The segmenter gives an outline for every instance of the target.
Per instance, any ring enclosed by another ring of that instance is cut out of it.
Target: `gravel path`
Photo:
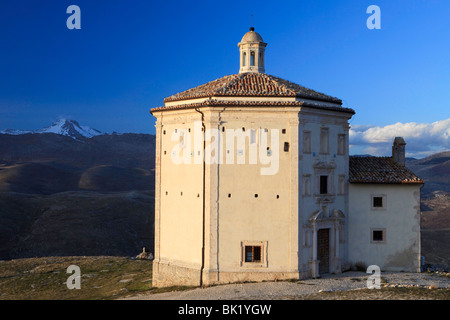
[[[125,298],[131,300],[231,300],[235,299],[246,300],[256,299],[260,300],[277,299],[289,299],[304,295],[312,295],[322,292],[329,292],[344,291],[367,288],[367,279],[369,274],[362,272],[346,272],[339,275],[326,275],[319,279],[310,279],[294,281],[229,284],[195,289],[154,294],[144,294],[132,296]],[[450,288],[450,276],[447,274],[427,273],[381,273],[382,287],[411,286],[428,288],[431,286],[435,288]]]

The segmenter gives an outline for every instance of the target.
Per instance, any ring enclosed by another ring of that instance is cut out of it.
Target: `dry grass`
[[[121,257],[53,257],[20,259],[0,262],[0,300],[81,300],[114,299],[133,294],[147,292],[162,292],[175,289],[175,288],[157,289],[151,287],[152,269],[152,262],[148,260],[140,260]],[[67,289],[66,280],[71,274],[65,272],[70,265],[76,265],[80,267],[81,273],[81,289]],[[176,288],[180,290],[185,288]]]

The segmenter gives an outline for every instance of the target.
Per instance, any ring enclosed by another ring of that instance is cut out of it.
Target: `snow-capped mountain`
[[[1,134],[18,135],[30,133],[33,133],[33,131],[28,130],[24,130],[8,129],[4,129],[6,130],[1,130],[0,133]]]
[[[76,138],[84,137],[85,138],[90,138],[94,136],[104,134],[96,129],[91,128],[87,126],[80,126],[78,122],[74,120],[65,119],[61,119],[54,122],[51,126],[41,129],[35,131],[35,133],[54,133],[71,137]]]
[[[44,128],[32,131],[28,130],[21,130],[7,129],[0,132],[3,134],[18,135],[30,133],[34,134],[45,133],[53,133],[57,134],[71,137],[75,139],[92,138],[90,137],[105,134],[95,129],[91,128],[87,126],[81,126],[77,121],[69,119],[59,119],[49,126]]]

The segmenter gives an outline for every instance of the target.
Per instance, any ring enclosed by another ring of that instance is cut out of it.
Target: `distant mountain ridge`
[[[406,166],[411,170],[425,182],[423,189],[421,191],[422,195],[427,197],[432,196],[437,192],[442,191],[450,193],[450,151],[433,154],[423,159],[406,159]]]
[[[48,127],[34,131],[4,130],[0,136],[0,192],[13,192],[31,194],[51,194],[61,192],[83,190],[104,191],[154,190],[155,136],[150,134],[125,133],[121,134],[107,134],[86,126],[81,126],[76,120],[60,119]]]
[[[27,257],[65,255],[111,255],[134,256],[145,247],[152,253],[153,247],[155,136],[150,134],[126,133],[119,134],[113,133],[109,134],[81,125],[75,120],[60,119],[47,128],[31,131],[7,130],[0,133],[0,260]]]
[[[62,118],[54,122],[49,126],[41,129],[33,130],[22,130],[8,129],[0,131],[0,134],[18,135],[27,134],[53,133],[65,136],[68,136],[74,139],[83,139],[106,134],[96,129],[92,128],[88,126],[82,126],[75,120]]]

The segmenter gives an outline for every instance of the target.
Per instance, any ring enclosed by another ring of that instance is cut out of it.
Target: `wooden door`
[[[319,274],[329,273],[329,229],[319,229],[318,232],[317,236],[318,242],[318,247],[317,258],[320,262],[319,263]]]

